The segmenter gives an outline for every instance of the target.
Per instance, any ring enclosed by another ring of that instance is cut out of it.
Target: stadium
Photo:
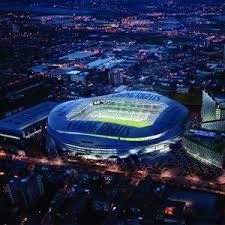
[[[85,157],[105,159],[114,158],[125,158],[132,154],[137,154],[141,155],[149,153],[161,153],[169,151],[169,144],[177,140],[183,132],[188,113],[187,109],[177,102],[156,93],[135,91],[130,91],[86,99],[74,100],[63,103],[55,107],[49,115],[47,132],[48,130],[47,147],[49,151],[62,151],[74,155],[80,155]]]

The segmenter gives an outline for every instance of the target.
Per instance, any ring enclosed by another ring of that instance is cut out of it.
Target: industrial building
[[[29,108],[0,120],[0,139],[10,139],[19,140],[24,138],[25,139],[32,137],[33,135],[41,131],[42,127],[47,125],[46,124],[49,112],[56,106],[60,103],[56,102],[48,101],[39,104],[30,108]]]

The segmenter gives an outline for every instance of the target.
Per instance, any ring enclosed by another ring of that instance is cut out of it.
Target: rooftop
[[[66,102],[61,104],[53,109],[48,119],[48,127],[58,133],[75,135],[84,134],[95,137],[104,136],[111,139],[117,139],[129,141],[138,141],[149,140],[162,135],[167,131],[177,126],[185,120],[187,115],[187,110],[185,107],[174,101],[156,93],[133,91],[114,94]]]
[[[82,59],[95,55],[95,53],[88,51],[77,51],[75,52],[74,52],[70,54],[68,54],[64,56],[59,58],[60,59],[64,59],[73,60]]]
[[[32,107],[20,112],[13,115],[0,120],[0,131],[12,131],[21,134],[23,129],[24,129],[48,117],[48,115],[53,108],[59,104],[60,103],[49,101],[47,101]]]

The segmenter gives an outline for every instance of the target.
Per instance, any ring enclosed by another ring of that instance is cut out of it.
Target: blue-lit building
[[[101,158],[105,159],[118,157],[125,158],[131,154],[142,154],[159,152],[163,153],[169,151],[169,147],[170,143],[175,141],[183,132],[185,124],[187,119],[188,113],[187,109],[182,105],[173,100],[156,93],[135,91],[112,94],[104,96],[78,100],[69,101],[61,104],[54,108],[51,112],[48,119],[48,134],[47,147],[49,151],[61,151],[92,158]]]
[[[0,121],[0,139],[14,140],[18,140],[27,139],[32,136],[41,131],[44,126],[46,126],[48,115],[53,108],[59,104],[58,102],[47,101],[34,106],[30,108],[26,109],[11,116],[9,116],[1,120]]]
[[[220,168],[224,168],[225,156],[225,141],[224,137],[225,125],[225,100],[224,96],[219,95],[219,96],[214,93],[209,93],[203,90],[202,95],[202,100],[201,115],[202,119],[201,128],[197,130],[190,129],[182,139],[183,147],[187,153],[189,155],[204,164],[208,166],[212,166]]]
[[[7,190],[10,201],[13,204],[19,204],[26,208],[29,208],[35,205],[40,199],[43,196],[44,192],[44,188],[41,177],[40,175],[33,173],[30,174],[24,177],[18,178],[14,178],[10,179],[7,185]]]
[[[216,131],[220,132],[224,132],[225,130],[225,96],[219,96],[212,93],[208,93],[205,91],[203,91],[202,96],[202,107],[201,112],[202,122],[201,126],[203,129]]]

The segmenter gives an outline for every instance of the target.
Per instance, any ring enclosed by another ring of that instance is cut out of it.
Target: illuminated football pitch
[[[162,111],[164,111],[167,106],[166,104],[142,99],[119,99],[115,99],[105,100],[100,104],[95,104],[89,102],[87,105],[82,105],[80,109],[76,109],[76,112],[70,113],[70,120],[76,120],[95,121],[99,122],[116,124],[135,127],[138,128],[143,128],[152,125]]]
[[[129,120],[125,120],[113,118],[111,118],[98,117],[97,116],[96,121],[107,123],[110,123],[122,125],[135,127],[140,128],[146,127],[151,125],[152,124],[148,121],[137,121]]]

